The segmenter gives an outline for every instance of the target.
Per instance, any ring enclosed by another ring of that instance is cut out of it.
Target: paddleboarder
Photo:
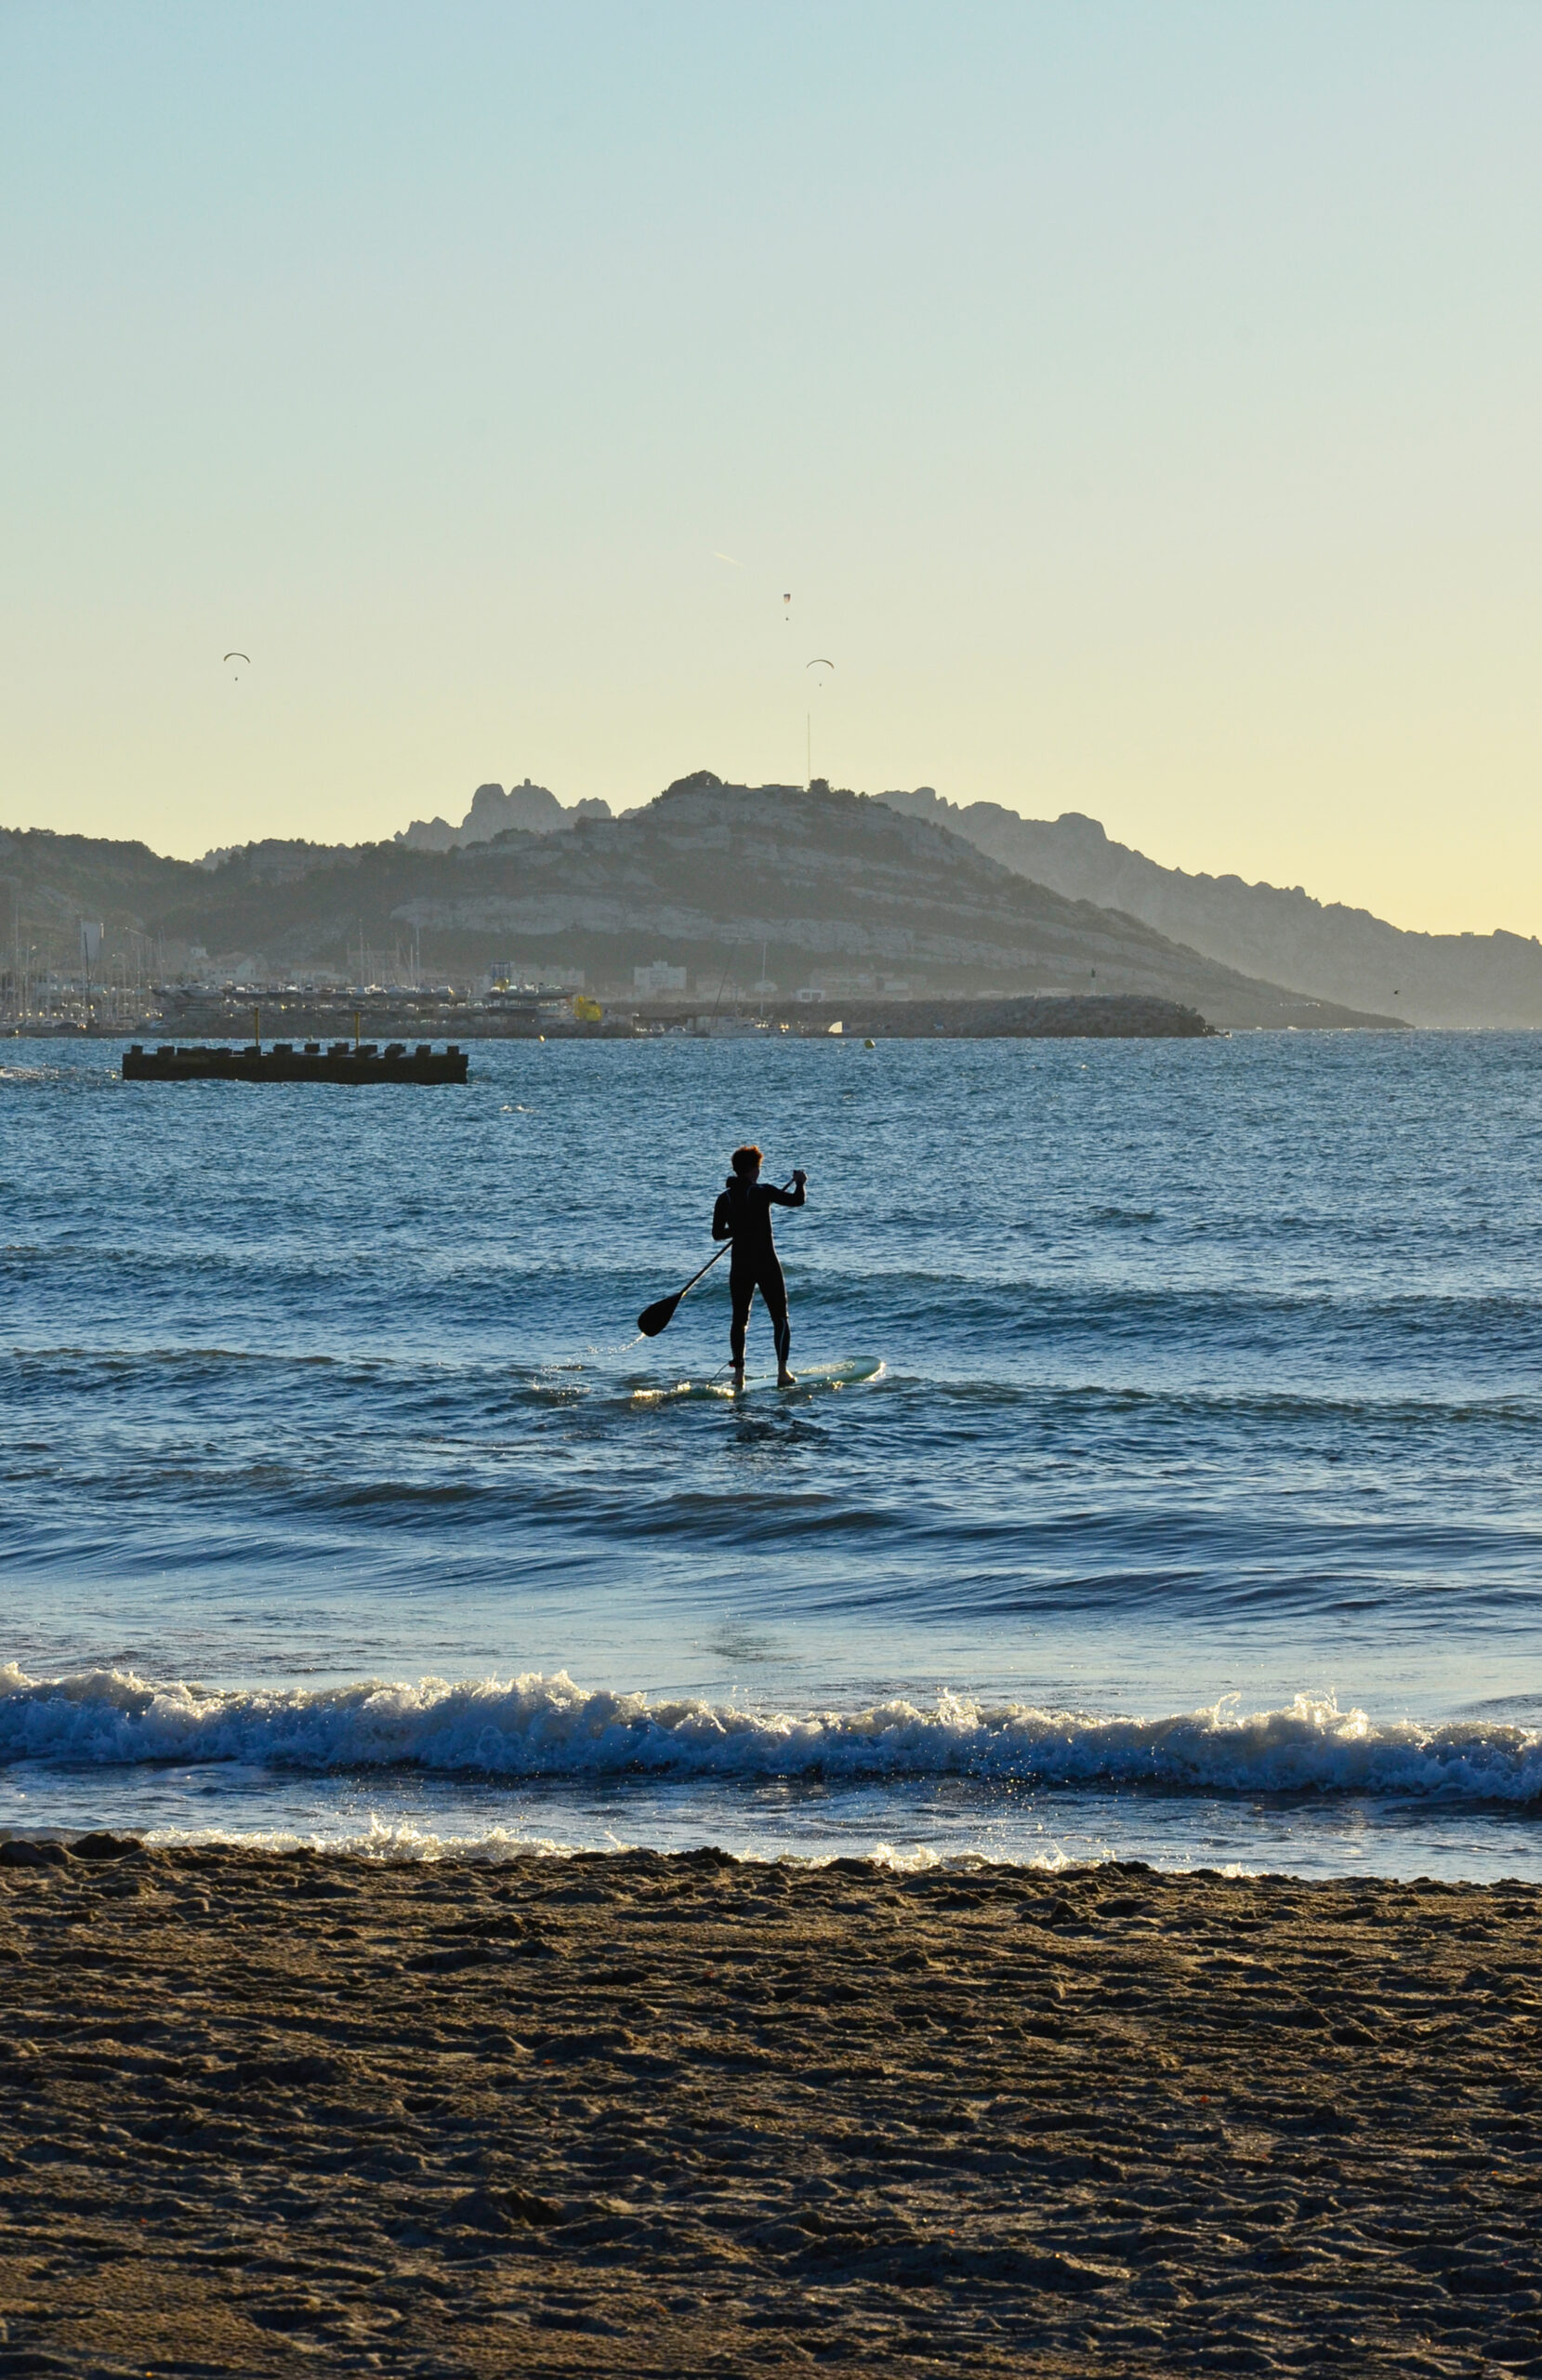
[[[748,1144],[735,1150],[731,1160],[732,1170],[716,1203],[712,1224],[713,1239],[731,1241],[731,1350],[735,1389],[744,1387],[746,1326],[755,1291],[758,1289],[774,1330],[779,1388],[796,1384],[789,1368],[790,1329],[785,1283],[773,1241],[771,1210],[774,1204],[797,1209],[805,1204],[806,1172],[794,1170],[791,1190],[759,1181],[763,1152]]]

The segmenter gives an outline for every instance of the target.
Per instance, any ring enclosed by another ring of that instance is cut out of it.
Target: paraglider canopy
[[[834,669],[834,662],[823,657],[817,657],[806,663],[806,669]]]
[[[225,664],[234,660],[250,666],[250,656],[244,652],[236,651],[226,652],[222,657]],[[239,670],[232,674],[239,678]]]

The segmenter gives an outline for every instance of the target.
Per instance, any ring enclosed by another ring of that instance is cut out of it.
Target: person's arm
[[[729,1195],[726,1189],[717,1197],[712,1223],[711,1235],[714,1240],[727,1240],[732,1236]]]
[[[796,1170],[793,1175],[793,1187],[790,1191],[774,1184],[765,1185],[771,1201],[791,1208],[800,1208],[806,1203],[805,1195],[806,1172],[802,1170]]]

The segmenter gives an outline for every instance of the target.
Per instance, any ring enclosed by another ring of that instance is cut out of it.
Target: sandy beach
[[[476,1865],[212,1849],[150,1852],[87,1838],[88,1858],[0,1848],[0,2150],[3,2154],[0,2373],[242,2373],[310,2367],[427,2373],[774,2372],[818,2364],[995,2373],[1542,2371],[1542,2302],[1536,2277],[1539,1894],[1534,1889],[1173,1877],[1137,1868],[906,1873],[849,1861],[814,1871],[642,1853]]]

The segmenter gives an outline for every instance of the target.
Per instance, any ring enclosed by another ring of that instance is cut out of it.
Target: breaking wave
[[[1286,1707],[1245,1713],[1233,1699],[1160,1718],[1114,1717],[942,1695],[929,1706],[899,1699],[855,1710],[792,1713],[580,1687],[565,1672],[454,1683],[429,1677],[415,1685],[367,1680],[336,1688],[217,1690],[101,1670],[42,1680],[0,1664],[0,1761],[42,1760],[72,1764],[236,1763],[311,1770],[405,1769],[519,1779],[606,1778],[876,1779],[953,1776],[1065,1787],[1144,1786],[1228,1793],[1386,1794],[1522,1805],[1542,1800],[1542,1729],[1476,1721],[1375,1723],[1362,1711],[1303,1693]]]

